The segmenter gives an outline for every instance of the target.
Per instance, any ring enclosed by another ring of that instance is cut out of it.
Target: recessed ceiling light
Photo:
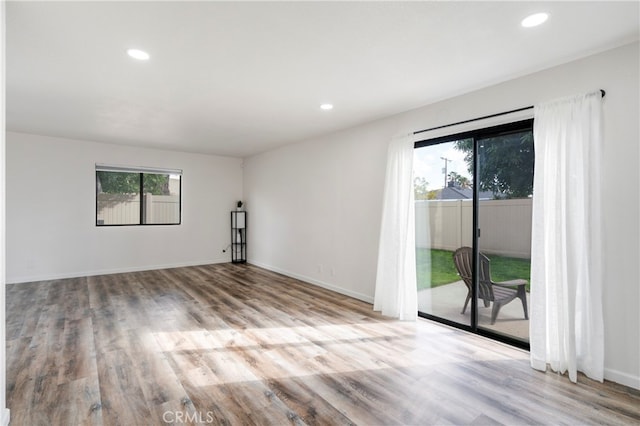
[[[327,103],[323,104],[319,107],[323,110],[329,110],[333,109],[333,105],[331,104],[330,104]]]
[[[525,18],[521,21],[521,25],[526,28],[533,27],[540,25],[546,21],[548,21],[547,20],[549,16],[547,13],[536,13],[531,15],[530,15]]]
[[[147,52],[137,49],[127,49],[127,54],[131,57],[135,59],[144,61],[149,60],[150,56]]]

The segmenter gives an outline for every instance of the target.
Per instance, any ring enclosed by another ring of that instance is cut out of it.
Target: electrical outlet
[[[323,272],[323,265],[321,264],[319,264],[317,265],[318,273],[322,274]]]

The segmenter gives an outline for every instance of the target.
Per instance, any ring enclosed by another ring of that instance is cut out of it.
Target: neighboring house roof
[[[441,190],[439,192],[437,199],[442,200],[450,200],[469,199],[473,198],[473,188],[463,188],[457,185],[453,185],[449,181],[449,185]],[[481,191],[479,194],[479,199],[491,199],[498,198],[490,191]]]

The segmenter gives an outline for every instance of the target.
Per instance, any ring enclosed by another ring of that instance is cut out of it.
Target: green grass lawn
[[[455,267],[452,256],[454,252],[443,250],[418,248],[416,253],[418,290],[431,287],[431,288],[446,284],[460,280]],[[491,272],[493,281],[503,281],[520,278],[530,281],[530,260],[493,255],[488,255],[491,262]],[[431,257],[431,285],[429,286],[428,278],[429,254]],[[529,291],[529,284],[527,284],[527,291]]]

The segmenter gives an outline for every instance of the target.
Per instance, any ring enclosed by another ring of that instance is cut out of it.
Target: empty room
[[[2,37],[0,259],[1,280],[0,425],[525,425],[619,425],[640,424],[640,3],[636,1],[509,2],[397,1],[230,1],[1,1]]]

